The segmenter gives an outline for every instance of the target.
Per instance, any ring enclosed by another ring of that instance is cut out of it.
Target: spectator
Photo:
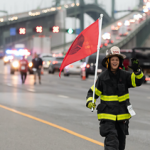
[[[41,84],[41,76],[42,62],[43,62],[41,58],[36,54],[38,53],[35,53],[34,58],[32,61],[33,65],[34,79],[34,86],[36,83],[36,74],[38,74],[39,80],[39,84]]]

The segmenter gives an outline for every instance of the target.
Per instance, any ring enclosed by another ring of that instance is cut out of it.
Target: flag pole
[[[99,56],[101,41],[101,32],[102,24],[103,14],[100,14],[99,23],[99,35],[98,39],[97,52],[96,65],[95,73],[94,82],[93,96],[92,104],[93,102],[94,104],[95,92],[95,85],[97,77],[97,73],[98,65]],[[92,111],[93,113],[93,109],[92,107]]]

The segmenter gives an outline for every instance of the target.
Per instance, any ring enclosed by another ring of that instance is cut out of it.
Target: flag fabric
[[[96,52],[97,52],[98,39],[99,35],[99,26],[100,22],[98,18],[95,22],[82,31],[76,38],[70,47],[68,51],[65,56],[60,68],[59,76],[61,76],[61,72],[65,66],[66,66],[72,63],[82,59]]]

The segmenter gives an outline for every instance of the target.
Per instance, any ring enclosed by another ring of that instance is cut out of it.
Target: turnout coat
[[[145,79],[145,77],[142,72],[139,72],[137,75],[134,73],[119,69],[118,70],[116,73],[117,73],[117,78],[116,76],[117,82],[114,82],[114,80],[112,80],[111,75],[109,70],[106,70],[99,75],[95,84],[95,102],[98,97],[100,97],[100,104],[98,104],[97,108],[97,112],[98,120],[103,120],[120,121],[124,121],[130,119],[131,117],[127,109],[127,106],[130,105],[129,88],[134,87],[140,86],[143,82]],[[88,106],[88,103],[92,101],[93,97],[93,93],[94,85],[89,89],[87,96],[87,101],[86,106]]]

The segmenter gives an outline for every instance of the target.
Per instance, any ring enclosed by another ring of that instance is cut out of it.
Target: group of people
[[[32,67],[34,75],[34,86],[36,83],[36,73],[38,76],[39,80],[39,84],[41,84],[41,73],[42,65],[43,61],[42,60],[37,54],[36,52],[34,55],[34,58],[32,60],[33,67]],[[19,62],[20,66],[19,71],[20,69],[21,76],[22,84],[24,84],[27,76],[28,68],[28,62],[26,58],[25,57],[24,55],[21,60]]]

